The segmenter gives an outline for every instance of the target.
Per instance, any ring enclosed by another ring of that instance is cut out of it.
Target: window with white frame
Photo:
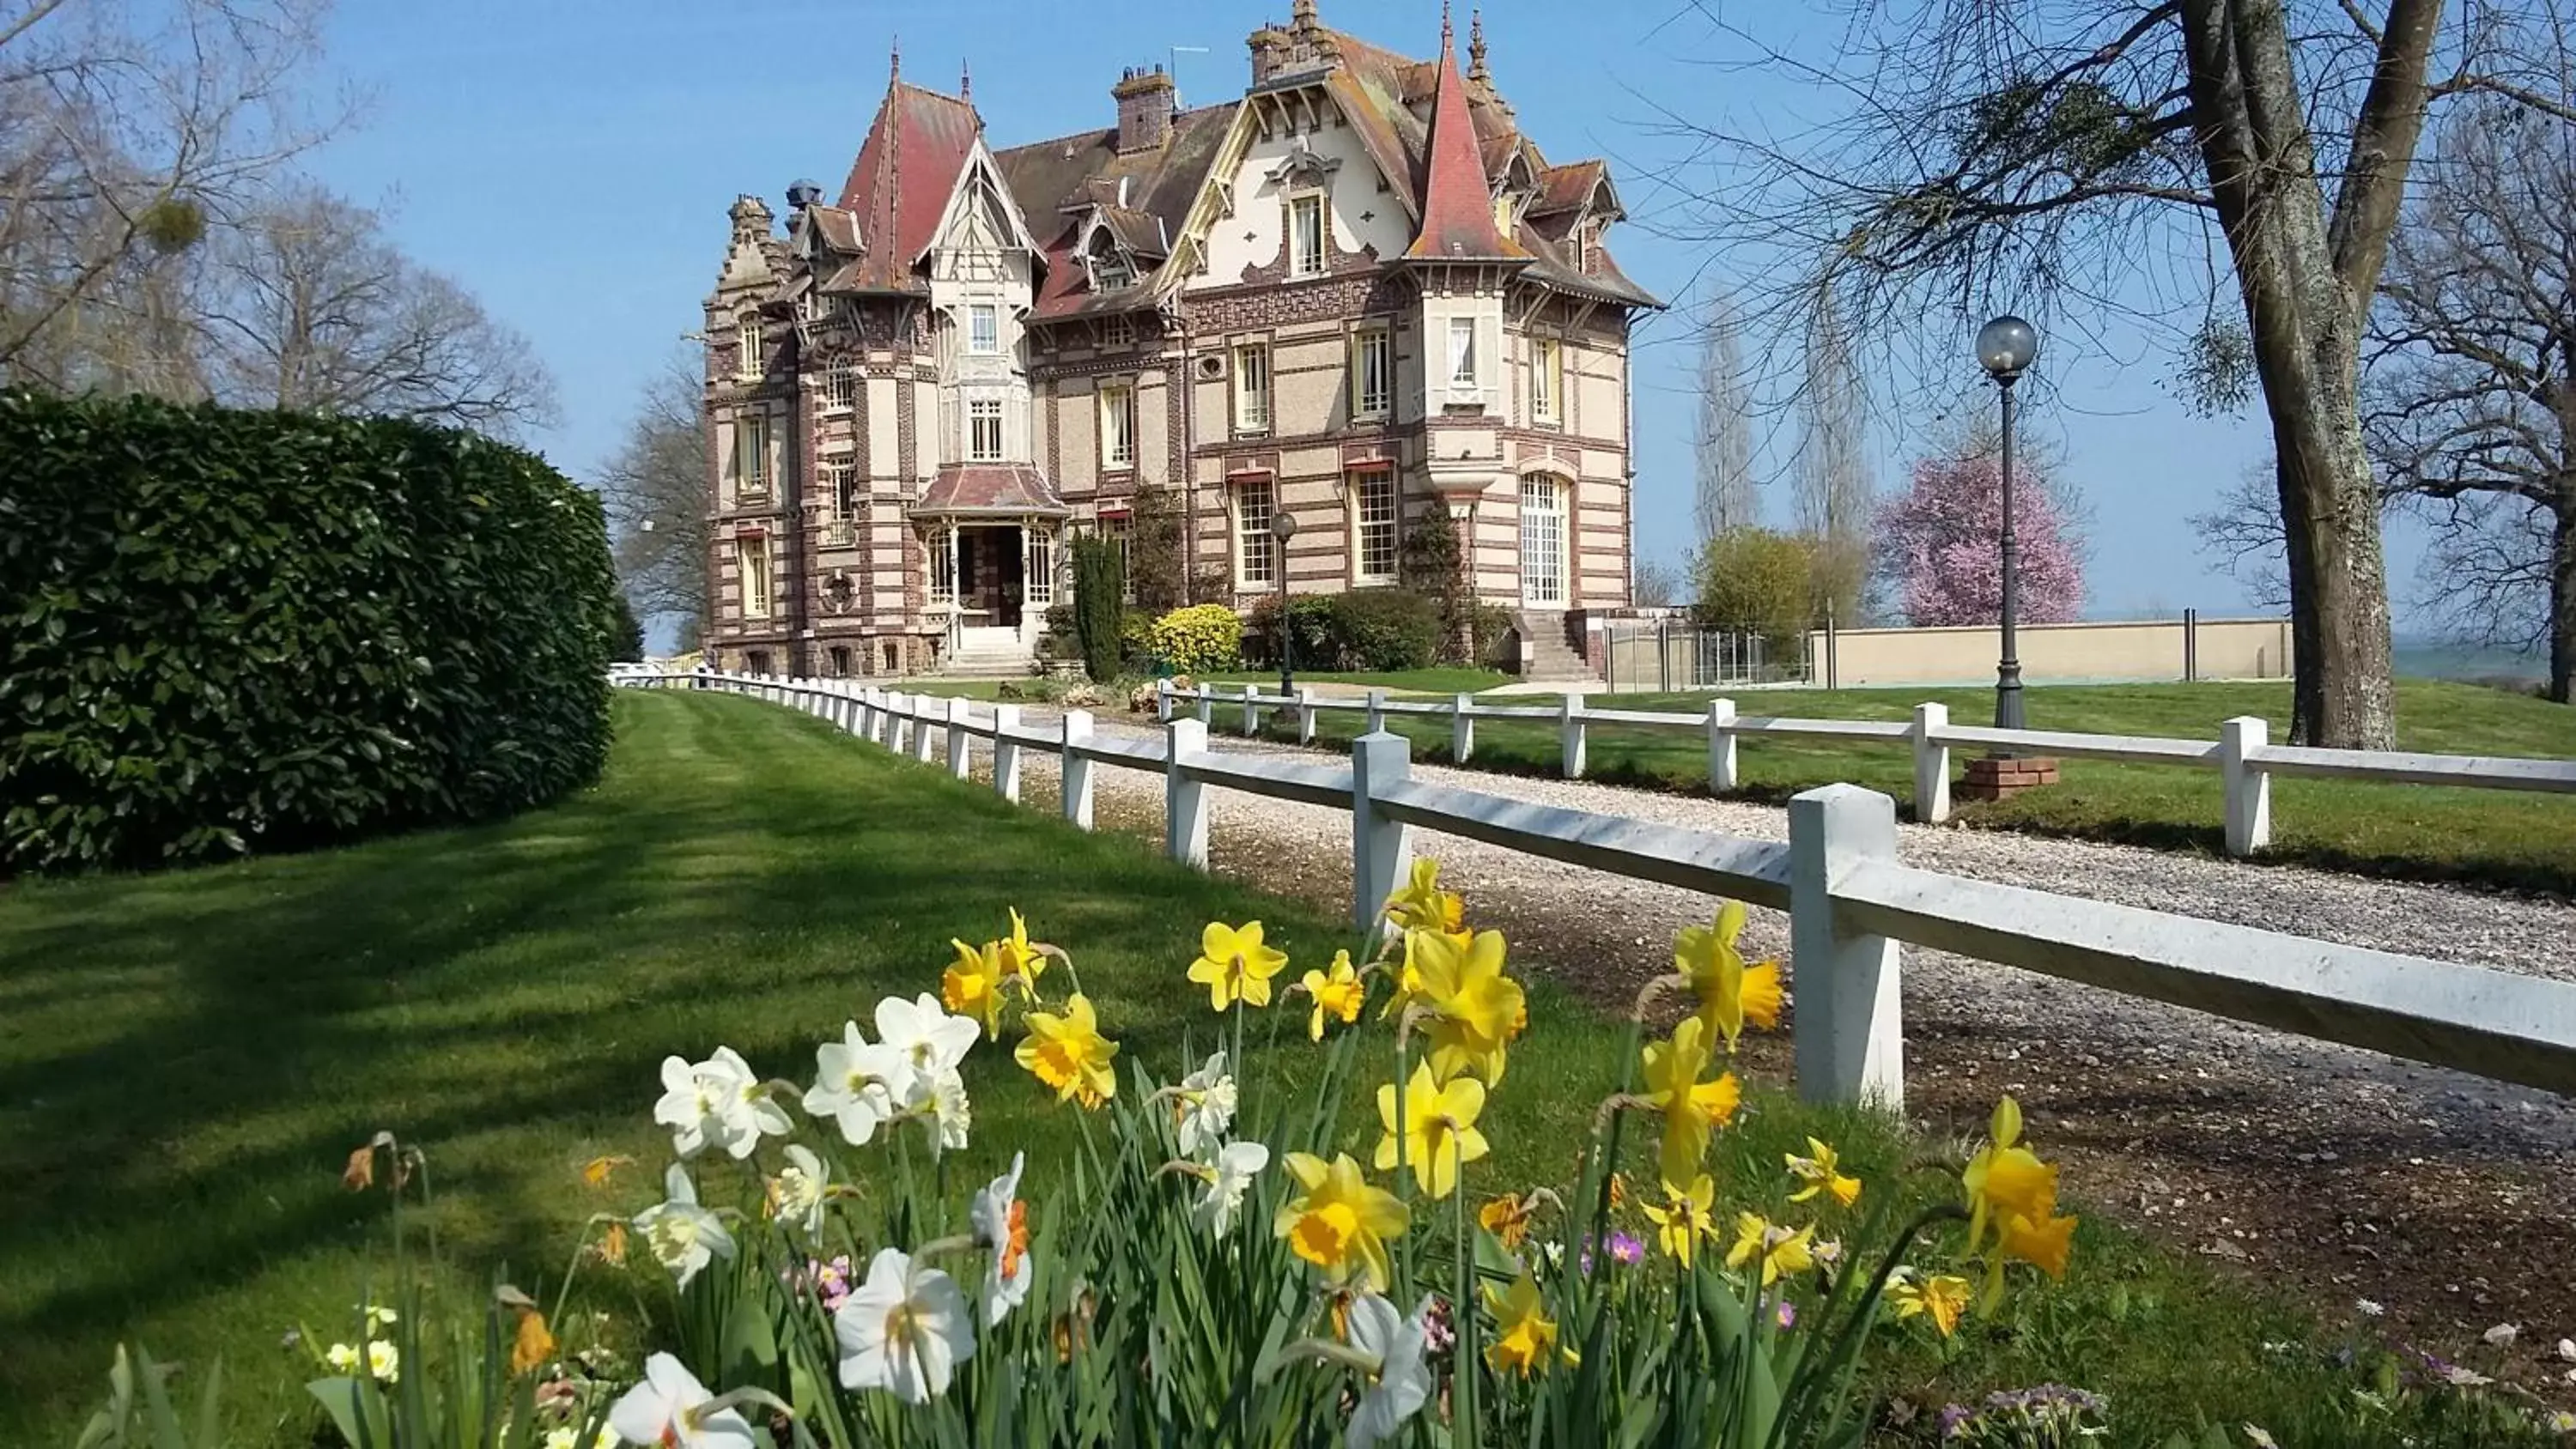
[[[766,414],[757,412],[747,412],[737,416],[734,429],[735,451],[734,460],[737,497],[750,498],[764,497],[768,491],[769,428]]]
[[[1275,504],[1275,482],[1266,476],[1239,480],[1234,491],[1237,571],[1237,585],[1248,588],[1276,586],[1279,578],[1278,541],[1270,531]]]
[[[1271,425],[1270,354],[1267,342],[1246,342],[1234,347],[1234,395],[1236,431],[1240,433],[1266,433]]]
[[[765,368],[763,352],[763,329],[756,317],[743,317],[737,324],[737,379],[743,381],[757,381],[763,377]]]
[[[1004,459],[1002,402],[997,399],[974,399],[967,403],[967,462],[998,462]]]
[[[1309,277],[1321,275],[1326,270],[1326,214],[1322,195],[1309,193],[1292,197],[1289,203],[1290,273],[1291,277]]]
[[[1104,470],[1126,470],[1135,467],[1136,455],[1134,387],[1130,382],[1103,382],[1099,391],[1100,462]]]
[[[825,401],[828,410],[847,411],[855,408],[859,387],[859,377],[856,369],[848,367],[836,367],[827,374]]]
[[[1122,313],[1102,318],[1099,324],[1100,343],[1104,346],[1128,346],[1136,340],[1136,326],[1132,316]]]
[[[736,539],[736,547],[742,614],[747,619],[766,619],[771,613],[771,582],[768,543],[765,536],[754,535]]]
[[[1054,541],[1052,531],[1033,527],[1026,532],[1026,554],[1024,574],[1024,594],[1026,603],[1033,606],[1052,605],[1055,593],[1054,560]]]
[[[835,519],[845,521],[854,516],[856,497],[856,471],[853,462],[840,459],[827,459],[821,467],[822,481]]]
[[[1387,583],[1396,579],[1399,560],[1399,509],[1396,476],[1391,467],[1379,466],[1353,471],[1349,480],[1353,525],[1354,578],[1360,583]]]
[[[956,565],[953,530],[943,526],[930,528],[925,535],[925,546],[929,556],[929,602],[933,604],[953,603],[956,596]]]
[[[1352,414],[1355,419],[1382,419],[1388,415],[1391,403],[1393,380],[1391,332],[1383,326],[1359,329],[1352,336]]]
[[[993,304],[970,304],[968,310],[970,351],[977,354],[994,354],[1000,351],[1000,340],[998,307]]]
[[[1472,317],[1451,317],[1448,322],[1447,377],[1452,390],[1469,390],[1478,387],[1480,377],[1477,341],[1477,320]]]
[[[1553,337],[1532,337],[1531,342],[1531,363],[1529,381],[1529,413],[1533,423],[1553,425],[1562,422],[1563,367],[1561,342]]]

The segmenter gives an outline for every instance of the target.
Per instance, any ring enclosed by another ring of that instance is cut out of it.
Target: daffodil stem
[[[1452,1311],[1455,1345],[1453,1356],[1454,1391],[1453,1444],[1476,1445],[1481,1439],[1478,1394],[1477,1324],[1473,1271],[1473,1251],[1463,1167],[1463,1146],[1453,1149],[1458,1159],[1453,1190],[1457,1244],[1457,1268]]]
[[[1392,1090],[1394,1104],[1393,1131],[1397,1149],[1396,1176],[1399,1199],[1407,1209],[1409,1223],[1413,1194],[1409,1160],[1410,1141],[1406,1124],[1409,1066],[1409,1033],[1400,1021],[1396,1044],[1396,1075]],[[1409,1230],[1398,1241],[1402,1280],[1408,1293],[1416,1287],[1412,1251],[1413,1234]]]

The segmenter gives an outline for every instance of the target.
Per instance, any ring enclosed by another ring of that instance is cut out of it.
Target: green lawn
[[[810,1076],[813,1046],[884,993],[932,988],[952,935],[993,935],[1016,904],[1041,936],[1069,946],[1113,1036],[1167,1076],[1211,1023],[1181,974],[1205,919],[1261,917],[1302,968],[1346,941],[1340,923],[1233,883],[1170,868],[1129,837],[1081,834],[930,768],[888,758],[801,716],[735,697],[619,693],[619,742],[603,785],[562,806],[500,825],[164,876],[21,884],[0,895],[0,1391],[11,1443],[68,1444],[122,1336],[193,1365],[224,1357],[237,1442],[310,1442],[300,1363],[278,1346],[290,1324],[344,1322],[382,1237],[381,1200],[340,1189],[342,1159],[380,1127],[426,1145],[450,1271],[477,1281],[497,1265],[543,1292],[588,1214],[613,1202],[632,1209],[668,1148],[648,1122],[660,1058],[729,1043],[767,1075]],[[1946,1364],[1922,1352],[1892,1363],[1888,1388],[1942,1395],[2062,1378],[2111,1393],[2128,1444],[2210,1412],[2275,1420],[2344,1393],[2324,1368],[2288,1366],[2260,1346],[2314,1331],[2296,1310],[2089,1218],[2068,1282],[1975,1329]],[[1541,984],[1529,1032],[1485,1120],[1498,1152],[1483,1181],[1563,1180],[1591,1107],[1613,1084],[1628,1032]],[[1908,1152],[1889,1124],[1807,1113],[1775,1093],[1756,1092],[1749,1122],[1723,1139],[1752,1193],[1777,1197],[1779,1153],[1813,1129],[1841,1135],[1858,1167],[1881,1178]],[[961,1181],[1026,1145],[1042,1181],[1064,1148],[1061,1120],[1004,1055],[985,1047],[970,1064],[977,1142]],[[607,1151],[635,1154],[646,1178],[605,1199],[577,1184],[577,1164]]]
[[[2576,894],[2576,796],[2287,778],[2273,783],[2273,853],[2277,858],[2417,879],[2459,879]],[[2220,780],[2211,768],[2066,760],[2061,784],[2004,802],[1958,804],[1955,817],[1972,826],[2015,828],[2211,853],[2223,849]],[[2027,694],[2033,728],[2215,740],[2220,720],[2245,713],[2270,719],[2275,741],[2286,739],[2291,696],[2286,682],[2034,687]],[[2527,757],[2576,757],[2576,709],[2481,686],[2424,680],[2398,683],[2400,747],[2446,753]],[[1744,795],[1775,800],[1817,785],[1850,780],[1911,802],[1911,753],[1903,744],[1805,742],[1745,736],[1738,741]],[[1596,779],[1687,791],[1707,789],[1705,740],[1694,734],[1595,723],[1588,728],[1588,774]],[[1944,702],[1956,723],[1990,722],[1993,692],[1982,688],[1751,692],[1735,696],[1739,713],[1822,718],[1904,720],[1917,702]],[[1501,771],[1554,775],[1560,769],[1559,735],[1549,722],[1478,721],[1473,764]],[[1419,758],[1448,758],[1450,723],[1396,716],[1390,726],[1412,738]],[[1705,711],[1708,694],[1590,696],[1597,707]],[[1363,726],[1356,712],[1319,714],[1318,738],[1344,748]],[[1292,721],[1269,726],[1285,738]]]
[[[1296,682],[1343,684],[1384,689],[1392,693],[1437,694],[1477,693],[1515,682],[1515,676],[1493,670],[1463,667],[1431,667],[1413,670],[1368,672],[1295,671]],[[1198,677],[1209,682],[1240,684],[1250,682],[1275,688],[1279,672],[1274,668],[1266,670],[1246,670],[1215,672]]]

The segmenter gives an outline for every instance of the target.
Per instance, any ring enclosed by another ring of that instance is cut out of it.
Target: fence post
[[[1241,734],[1248,737],[1256,734],[1259,727],[1258,710],[1255,701],[1258,685],[1248,682],[1243,688],[1242,705]]]
[[[953,697],[948,702],[947,715],[948,719],[946,761],[952,777],[963,780],[970,776],[971,750],[966,722],[971,718],[971,701],[963,697]]]
[[[1736,706],[1732,699],[1715,697],[1710,704],[1707,724],[1708,734],[1707,743],[1711,793],[1729,793],[1739,788],[1738,746],[1733,724],[1736,717]]]
[[[992,749],[992,779],[995,790],[1006,800],[1016,804],[1020,795],[1021,747],[1008,733],[1020,727],[1020,707],[1005,703],[994,706],[995,731]]]
[[[2254,761],[2268,742],[2268,723],[2261,717],[2241,716],[2222,721],[2219,743],[2224,805],[2226,851],[2230,856],[2245,857],[2268,848],[2270,829],[2269,810],[2270,776]]]
[[[1197,721],[1203,725],[1213,723],[1214,686],[1204,683],[1199,683],[1192,686],[1197,708]]]
[[[1371,734],[1384,732],[1384,690],[1371,688],[1367,693],[1364,733]]]
[[[1077,747],[1088,743],[1092,736],[1093,718],[1089,711],[1066,710],[1061,718],[1060,778],[1063,816],[1069,822],[1086,831],[1093,828],[1093,761],[1076,755]]]
[[[1452,763],[1460,765],[1467,764],[1472,754],[1474,739],[1474,726],[1472,714],[1472,695],[1461,693],[1455,696],[1453,703]]]
[[[1946,705],[1927,701],[1916,706],[1912,727],[1912,743],[1914,754],[1914,817],[1919,823],[1938,824],[1948,820],[1951,810],[1950,753],[1947,745],[1936,741],[1932,735],[1948,726]]]
[[[878,716],[876,705],[876,691],[873,687],[862,686],[857,690],[853,732],[862,739],[873,742]]]
[[[1156,714],[1158,723],[1169,723],[1172,717],[1174,708],[1172,687],[1169,678],[1158,678],[1155,682]]]
[[[920,762],[927,763],[932,759],[934,731],[932,724],[934,717],[930,707],[931,696],[915,694],[909,698],[913,716],[912,725],[913,757]]]
[[[889,749],[896,754],[908,753],[910,746],[910,721],[906,712],[908,704],[906,696],[899,691],[890,691],[887,695],[884,727],[885,741]]]
[[[1406,825],[1387,817],[1378,803],[1391,788],[1409,779],[1409,740],[1389,732],[1371,732],[1354,743],[1352,773],[1353,864],[1352,915],[1354,927],[1373,941],[1377,935],[1385,902],[1404,883],[1410,872],[1410,842]]]
[[[1298,685],[1296,689],[1298,716],[1298,740],[1301,745],[1312,744],[1316,732],[1317,714],[1313,701],[1312,685]]]
[[[1208,803],[1206,787],[1183,774],[1183,762],[1206,753],[1206,724],[1197,720],[1176,720],[1166,725],[1166,850],[1171,860],[1203,871],[1207,866],[1208,834]]]
[[[1896,858],[1894,802],[1890,797],[1845,783],[1799,793],[1789,802],[1791,951],[1797,997],[1792,1053],[1800,1096],[1810,1102],[1868,1102],[1897,1113],[1903,1109],[1903,1056],[1898,944],[1891,938],[1847,932],[1838,926],[1833,890],[1854,866]]]
[[[1564,778],[1575,779],[1582,777],[1586,767],[1586,728],[1583,716],[1584,696],[1578,692],[1571,692],[1561,697],[1560,724],[1562,767],[1561,772]]]

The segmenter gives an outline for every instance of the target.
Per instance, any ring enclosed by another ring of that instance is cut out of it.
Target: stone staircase
[[[1523,682],[1576,684],[1599,683],[1599,676],[1568,641],[1565,614],[1561,611],[1520,610],[1514,620],[1527,646],[1524,655]]]
[[[1007,643],[972,642],[963,645],[942,662],[940,673],[948,677],[982,679],[1025,678],[1035,672],[1034,656],[1027,646],[1015,642]]]

